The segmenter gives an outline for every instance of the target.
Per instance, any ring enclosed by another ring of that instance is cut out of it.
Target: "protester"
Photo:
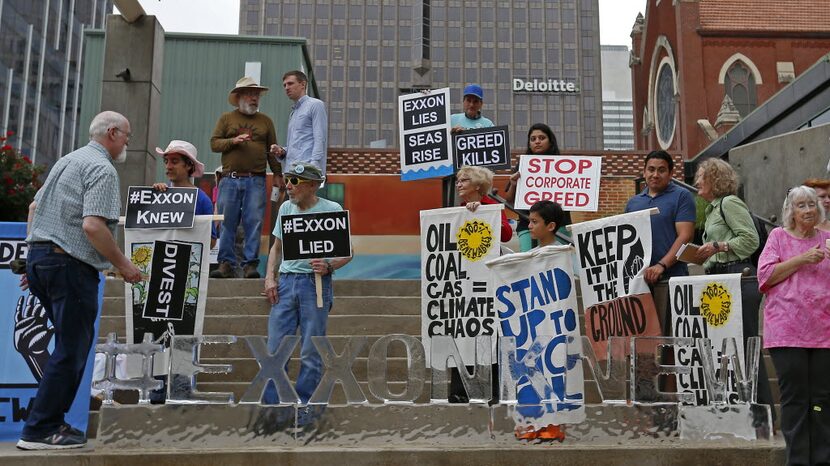
[[[548,125],[542,123],[538,123],[531,126],[528,132],[527,145],[526,153],[537,155],[557,155],[560,153],[555,135]],[[528,215],[528,211],[521,210],[516,211],[520,216],[516,231],[520,244],[521,252],[529,251],[534,245],[528,230],[528,221],[522,217]],[[515,202],[515,198],[517,186],[520,177],[519,166],[517,165],[505,188],[505,200],[512,204]],[[560,227],[570,224],[570,217],[568,213],[565,213],[565,217],[562,223],[557,224]]]
[[[482,116],[481,111],[483,106],[484,94],[483,90],[479,84],[469,84],[464,88],[462,101],[463,109],[462,113],[452,114],[450,124],[452,132],[456,133],[464,130],[490,127],[494,126],[493,122],[489,119]]]
[[[320,100],[307,95],[308,78],[302,71],[288,71],[283,77],[283,87],[287,97],[294,102],[288,125],[286,146],[278,148],[276,153],[282,160],[283,172],[298,163],[315,165],[324,176],[326,172],[328,122],[325,104]]]
[[[811,465],[830,464],[830,287],[827,282],[830,275],[830,232],[816,228],[826,212],[814,189],[805,185],[790,190],[784,202],[781,218],[784,226],[772,230],[759,260],[758,278],[761,292],[767,294],[764,309],[764,344],[771,356],[777,373],[781,400],[781,426],[786,444],[787,465]]]
[[[213,278],[231,278],[236,276],[235,268],[237,263],[234,248],[238,224],[242,224],[245,234],[242,264],[244,278],[259,278],[258,265],[262,223],[264,217],[266,200],[265,178],[267,164],[276,175],[283,172],[276,158],[277,147],[275,129],[271,119],[258,111],[260,98],[269,88],[260,85],[252,78],[243,76],[229,94],[228,102],[237,109],[221,115],[213,131],[211,139],[211,150],[222,154],[222,177],[219,183],[221,213],[224,217],[219,242],[219,267],[209,275]],[[280,176],[274,176],[275,186],[279,183]]]
[[[823,206],[825,214],[824,218],[819,220],[817,227],[818,228],[825,231],[830,231],[830,179],[822,179],[812,178],[805,181],[803,185],[813,188],[816,192],[819,201]]]
[[[287,215],[305,214],[322,212],[343,211],[338,203],[317,196],[316,192],[325,178],[314,164],[294,164],[283,174],[290,202],[282,203],[273,232],[275,239],[269,254],[265,282],[265,293],[272,306],[268,323],[268,351],[274,353],[285,336],[294,335],[299,328],[301,338],[300,369],[296,384],[296,390],[302,404],[306,404],[319,383],[322,373],[322,360],[311,340],[312,336],[322,336],[326,334],[327,319],[333,303],[332,276],[335,271],[348,263],[352,258],[322,259],[280,261],[283,235],[281,218]],[[316,299],[315,274],[322,274],[322,285],[323,307],[318,309]],[[276,395],[270,384],[265,396],[265,403],[276,403]],[[278,267],[279,274],[275,273]]]
[[[462,205],[466,206],[470,211],[475,212],[479,206],[483,204],[488,205],[497,204],[499,203],[487,195],[492,187],[493,173],[486,168],[469,166],[463,166],[457,173],[456,187],[458,195],[462,201]],[[511,240],[513,231],[503,210],[501,216],[502,219],[500,231],[500,237],[503,244]]]
[[[203,176],[205,168],[204,164],[197,159],[197,149],[190,142],[179,140],[172,140],[164,150],[156,147],[156,153],[162,156],[165,166],[165,174],[169,181],[169,186],[184,188],[196,188],[191,179]],[[203,190],[198,190],[195,215],[214,215],[214,206],[210,198]],[[153,188],[162,191],[167,191],[168,183],[154,183]],[[216,232],[212,230],[211,247],[215,245]]]
[[[119,249],[114,237],[121,206],[118,175],[113,163],[124,163],[131,132],[130,124],[124,116],[115,112],[106,111],[94,116],[89,128],[90,142],[85,146],[60,158],[51,170],[44,184],[37,193],[29,209],[27,241],[29,245],[26,274],[21,281],[21,287],[28,286],[43,306],[54,327],[54,348],[49,358],[17,447],[26,450],[79,448],[86,446],[86,434],[64,422],[64,415],[69,410],[80,384],[95,333],[94,325],[98,312],[100,272],[114,265],[127,283],[139,282],[142,273]]]
[[[736,195],[739,184],[738,175],[728,163],[716,158],[710,158],[701,163],[696,174],[695,181],[699,196],[708,202],[705,212],[704,244],[698,249],[696,259],[703,264],[706,274],[743,273],[741,283],[744,348],[749,337],[758,336],[759,309],[761,298],[758,287],[755,267],[749,258],[759,246],[760,241],[747,205]],[[758,402],[772,406],[773,401],[764,363],[759,365],[758,380]]]
[[[630,198],[625,209],[625,213],[658,208],[660,213],[650,216],[652,235],[652,253],[649,265],[644,272],[644,278],[650,285],[661,279],[666,280],[672,277],[689,275],[686,263],[678,260],[675,255],[682,245],[693,240],[696,210],[693,196],[689,191],[673,183],[672,178],[674,163],[671,156],[663,150],[651,151],[646,157],[643,175],[646,186],[641,193]]]

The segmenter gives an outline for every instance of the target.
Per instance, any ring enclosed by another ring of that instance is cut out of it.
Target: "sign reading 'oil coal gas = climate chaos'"
[[[520,168],[521,177],[517,187],[515,207],[519,209],[529,209],[536,201],[547,200],[559,203],[565,211],[598,211],[599,189],[602,157],[579,156],[521,155]]]
[[[494,169],[510,168],[510,149],[507,125],[495,127],[481,128],[462,131],[453,135],[454,163],[456,171],[463,166],[479,166]]]
[[[304,260],[320,258],[338,258],[351,256],[350,224],[348,211],[335,211],[304,214],[284,215],[280,217],[283,236],[282,241],[282,248],[283,260]]]
[[[401,180],[406,181],[428,178],[447,176],[453,174],[453,166],[450,129],[449,88],[399,96],[399,122],[401,169]]]
[[[160,229],[193,228],[196,204],[198,195],[198,188],[183,188],[169,187],[164,191],[156,190],[151,187],[129,187],[125,225],[125,229],[143,228]]]

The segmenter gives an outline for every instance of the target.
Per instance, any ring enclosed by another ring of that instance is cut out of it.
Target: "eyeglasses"
[[[290,176],[288,177],[284,177],[284,181],[289,184],[296,186],[302,183],[309,183],[313,181],[311,180],[304,179],[294,176]]]
[[[121,132],[128,138],[132,137],[131,136],[131,132],[126,132],[117,127],[113,127],[112,129],[116,131]]]
[[[472,180],[469,178],[458,178],[457,181],[457,183],[462,184],[470,182]]]

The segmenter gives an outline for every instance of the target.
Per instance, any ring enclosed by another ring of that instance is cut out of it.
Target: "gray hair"
[[[781,217],[783,226],[790,229],[795,228],[795,205],[798,201],[805,200],[815,202],[819,215],[819,221],[825,218],[825,213],[823,205],[818,199],[816,191],[810,187],[802,185],[789,190],[783,205]]]
[[[128,119],[119,113],[112,111],[105,111],[96,115],[90,124],[89,131],[89,136],[90,140],[99,140],[106,136],[107,133],[110,128],[119,128],[128,123]]]
[[[482,196],[489,194],[493,183],[494,173],[488,169],[478,166],[468,166],[464,165],[458,171],[455,177],[460,178],[465,175],[470,179],[471,183]]]

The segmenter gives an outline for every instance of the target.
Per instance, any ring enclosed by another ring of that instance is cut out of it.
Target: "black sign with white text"
[[[12,261],[20,259],[24,259],[27,257],[28,245],[25,241],[18,239],[0,239],[0,269],[9,269]]]
[[[473,129],[453,134],[454,164],[456,171],[463,166],[479,166],[494,169],[501,169],[510,168],[511,163],[510,156],[510,150],[507,126]]]
[[[147,298],[142,317],[151,319],[182,320],[184,312],[185,295],[189,277],[191,245],[177,242],[155,241],[153,250],[152,263]]]
[[[448,145],[446,139],[446,131],[443,129],[435,129],[422,132],[408,134],[404,136],[405,145],[403,148],[405,161],[407,165],[414,165],[428,163],[433,163],[439,161],[449,161],[450,157]]]
[[[424,94],[402,101],[403,125],[403,129],[407,131],[441,125],[444,125],[448,123],[446,119],[447,95],[443,93],[437,93],[433,94]]]
[[[287,215],[280,217],[283,236],[282,241],[282,250],[283,260],[303,260],[319,258],[338,258],[351,256],[349,211],[336,211],[305,214]]]
[[[198,188],[184,188],[168,187],[166,191],[155,190],[150,187],[140,187],[130,186],[128,194],[125,227],[127,229],[135,228],[158,229],[192,228],[193,224],[198,193]]]

